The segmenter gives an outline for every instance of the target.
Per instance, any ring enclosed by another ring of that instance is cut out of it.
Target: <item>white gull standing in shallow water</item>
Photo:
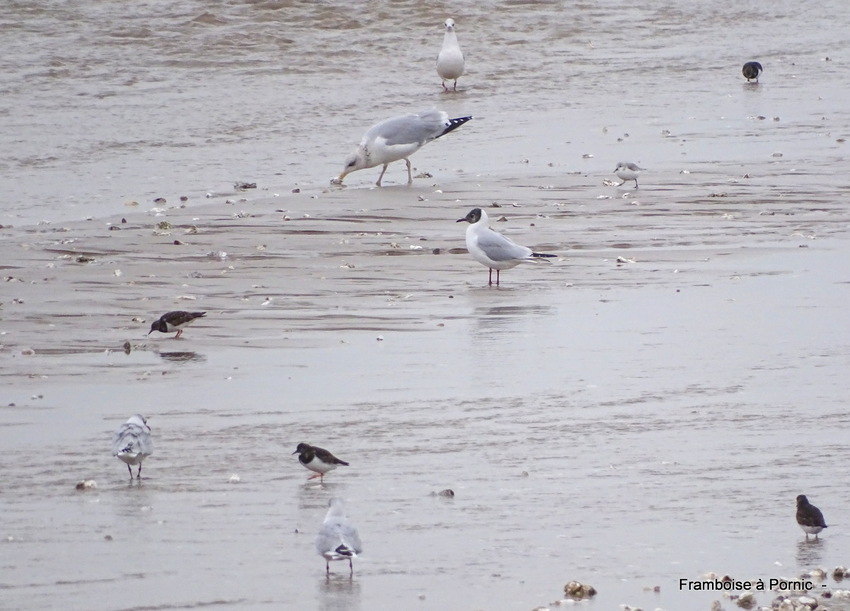
[[[510,269],[524,262],[540,262],[558,255],[533,252],[530,248],[516,244],[506,237],[491,229],[488,224],[489,220],[485,211],[479,208],[474,208],[463,218],[455,222],[466,222],[470,223],[466,230],[466,245],[469,252],[476,261],[488,267],[490,272],[488,285],[492,285],[492,270],[497,270],[496,286],[500,283],[499,272],[504,269]]]
[[[129,418],[113,435],[112,443],[113,447],[113,455],[126,463],[132,480],[133,476],[131,465],[138,465],[137,479],[140,477],[142,462],[145,458],[153,453],[153,446],[150,432],[151,430],[143,416],[136,414]]]
[[[445,33],[442,47],[437,57],[436,68],[438,74],[441,78],[444,91],[449,91],[445,81],[450,80],[454,80],[453,89],[455,92],[457,88],[457,79],[463,74],[465,65],[463,54],[459,46],[454,27],[456,23],[450,18],[445,21]]]
[[[638,177],[643,168],[639,167],[637,164],[629,162],[619,162],[615,170],[616,175],[624,182],[617,186],[622,186],[626,181],[634,180],[636,190],[638,187]]]
[[[337,497],[330,499],[328,511],[321,528],[316,538],[315,544],[317,552],[326,559],[326,575],[329,576],[329,562],[335,561],[349,560],[350,576],[353,576],[353,570],[352,559],[362,553],[362,544],[357,530],[346,517],[343,500]]]
[[[411,164],[408,158],[427,143],[452,131],[473,118],[469,116],[450,119],[445,111],[429,110],[413,114],[402,115],[385,120],[373,126],[366,132],[357,148],[347,159],[342,173],[331,181],[332,184],[342,184],[342,180],[351,172],[384,165],[376,184],[380,188],[382,179],[389,163],[402,159],[406,162],[408,174],[408,185],[412,184]]]

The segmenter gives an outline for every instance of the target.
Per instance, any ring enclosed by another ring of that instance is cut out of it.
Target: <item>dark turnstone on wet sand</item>
[[[334,497],[329,501],[329,509],[315,541],[316,551],[326,559],[326,574],[329,578],[329,562],[348,560],[350,568],[350,576],[353,576],[353,568],[352,559],[362,553],[362,544],[357,530],[347,518],[345,514],[344,504],[342,498]]]
[[[322,448],[316,447],[306,443],[299,443],[294,454],[299,454],[298,459],[301,464],[306,468],[317,473],[307,479],[309,480],[318,477],[322,483],[324,474],[338,467],[340,465],[347,466],[350,464],[337,458],[330,452]]]
[[[197,320],[205,316],[206,312],[171,311],[164,314],[158,319],[152,323],[151,328],[148,335],[154,331],[158,331],[163,333],[167,333],[176,331],[175,339],[180,337],[184,328]]]
[[[810,534],[814,534],[817,540],[818,534],[825,528],[827,528],[822,512],[816,507],[810,503],[805,495],[799,495],[796,497],[797,505],[796,520],[802,529],[806,534],[806,540]]]
[[[500,284],[500,270],[510,269],[524,262],[540,262],[558,255],[533,252],[530,248],[516,244],[511,240],[490,228],[488,224],[489,220],[485,211],[480,208],[474,208],[463,218],[455,222],[466,222],[470,223],[466,230],[466,245],[468,251],[476,261],[489,268],[489,278],[488,285],[492,285],[492,270],[497,270],[496,286]]]
[[[749,61],[744,64],[742,69],[742,73],[749,83],[754,78],[757,84],[760,73],[764,70],[762,66],[759,62],[753,61]]]
[[[638,187],[638,177],[642,168],[636,164],[629,162],[619,162],[615,170],[616,175],[624,182],[617,186],[622,186],[626,181],[634,180],[636,190]]]
[[[153,446],[150,434],[151,430],[143,416],[136,414],[127,420],[113,435],[112,443],[114,455],[126,464],[132,480],[133,476],[131,465],[138,465],[137,479],[140,479],[142,462],[145,458],[153,453]]]

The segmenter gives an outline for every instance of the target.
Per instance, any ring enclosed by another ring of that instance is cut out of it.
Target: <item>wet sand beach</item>
[[[46,71],[6,71],[4,112],[19,135],[7,134],[0,243],[4,283],[0,298],[2,567],[0,607],[10,609],[273,608],[300,609],[534,609],[562,598],[567,581],[590,583],[599,592],[586,608],[708,609],[722,594],[681,589],[679,579],[698,580],[711,571],[739,579],[797,578],[804,571],[850,564],[842,511],[850,500],[842,455],[846,452],[850,227],[847,196],[846,30],[782,2],[754,28],[741,23],[732,3],[712,3],[696,14],[613,3],[600,7],[491,3],[461,14],[408,2],[355,7],[345,16],[312,4],[189,4],[157,17],[136,6],[138,24],[121,21],[110,3],[95,2],[76,16],[79,26],[45,44]],[[413,155],[414,185],[407,188],[403,162],[391,164],[381,189],[372,188],[381,168],[352,173],[341,188],[328,185],[365,129],[382,117],[432,106],[477,118]],[[487,210],[493,229],[557,259],[502,272],[500,287],[487,287],[487,270],[466,254],[461,219],[474,206]],[[330,579],[312,544],[332,496],[342,496],[365,545],[349,580],[347,563],[332,563]],[[110,434],[134,412],[147,416],[155,446],[138,483],[110,453]],[[470,66],[456,94],[444,94],[433,68],[444,19],[452,14]],[[320,445],[349,463],[316,482],[291,454],[300,441]],[[6,57],[23,57],[59,17],[17,6],[26,24]],[[793,518],[798,493],[822,508],[830,528],[808,542]],[[173,309],[208,312],[178,338],[148,331],[156,316]],[[623,159],[644,166],[639,189],[615,186],[614,166]],[[109,76],[90,37],[104,31],[123,68]],[[28,75],[49,92],[27,107],[14,82]],[[746,83],[739,66],[754,58],[766,66],[758,85]],[[814,592],[847,587],[829,577]],[[189,41],[208,53],[193,64]],[[74,484],[89,479],[98,487],[80,492]],[[238,181],[257,182],[257,189],[235,190]],[[821,604],[848,610],[847,598]]]

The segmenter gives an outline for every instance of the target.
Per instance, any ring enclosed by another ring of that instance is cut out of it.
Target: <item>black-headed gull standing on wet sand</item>
[[[437,57],[436,68],[438,75],[441,77],[443,90],[448,92],[449,90],[444,81],[449,80],[454,81],[452,90],[457,91],[457,79],[463,74],[465,65],[464,57],[458,43],[457,36],[455,32],[455,21],[450,18],[445,21],[445,33],[442,47]]]
[[[488,284],[492,285],[492,270],[497,270],[496,286],[500,283],[499,272],[504,269],[510,269],[524,262],[541,262],[558,255],[533,252],[530,248],[516,244],[511,240],[490,228],[488,224],[489,220],[485,211],[480,208],[474,208],[463,218],[455,222],[466,222],[470,223],[466,230],[466,243],[467,249],[474,259],[489,268],[489,279]]]
[[[430,110],[412,114],[408,114],[388,119],[373,126],[366,132],[357,148],[347,159],[342,173],[331,181],[332,184],[342,184],[342,180],[350,173],[359,170],[384,165],[376,184],[380,188],[382,179],[389,163],[402,159],[406,162],[408,174],[408,185],[412,184],[411,164],[408,158],[426,144],[452,131],[473,118],[469,116],[450,119],[445,111]]]

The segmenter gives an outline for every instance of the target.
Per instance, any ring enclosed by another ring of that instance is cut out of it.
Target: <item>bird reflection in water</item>
[[[173,351],[171,352],[158,352],[159,356],[164,360],[174,362],[206,362],[206,355],[191,351]]]

